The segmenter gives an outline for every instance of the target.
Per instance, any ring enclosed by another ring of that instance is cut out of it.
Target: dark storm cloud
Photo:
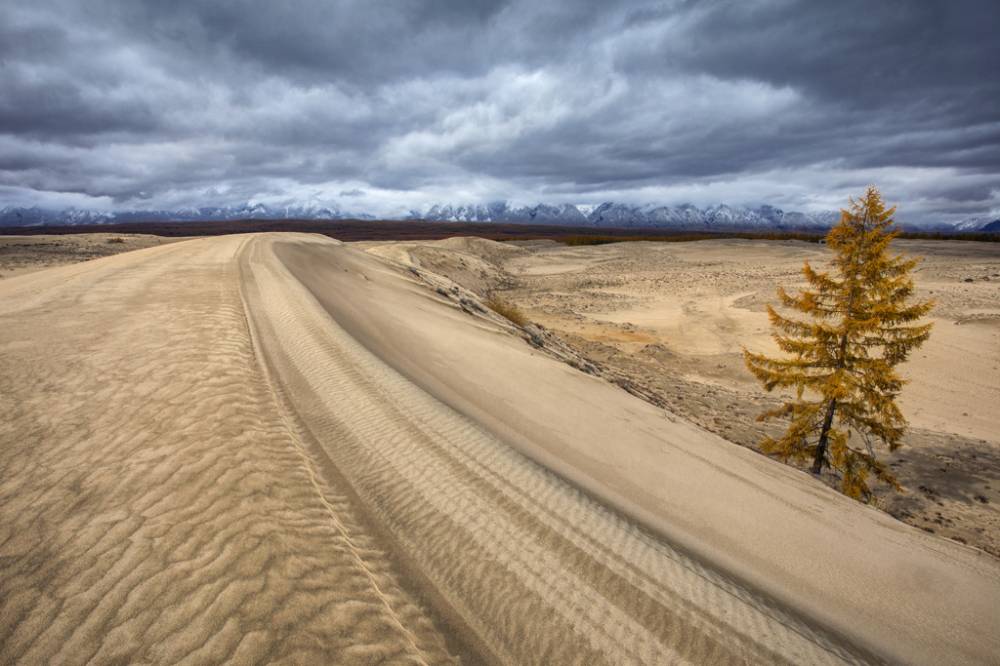
[[[796,2],[792,0],[636,3],[434,1],[393,3],[305,0],[286,2],[41,1],[0,6],[0,197],[0,205],[22,200],[95,203],[123,207],[233,203],[246,198],[320,198],[390,212],[433,202],[501,198],[594,202],[605,197],[666,202],[779,203],[791,208],[837,206],[845,194],[875,180],[915,218],[932,219],[1000,209],[1000,41],[992,36],[1000,11],[996,1]]]
[[[880,109],[888,95],[908,95],[915,90],[949,90],[959,95],[997,86],[991,75],[997,64],[994,18],[997,4],[989,0],[954,2],[900,0],[820,2],[782,2],[760,3],[733,1],[695,4],[682,20],[683,32],[661,46],[660,52],[674,61],[724,78],[746,77],[806,88],[832,101],[843,98]]]

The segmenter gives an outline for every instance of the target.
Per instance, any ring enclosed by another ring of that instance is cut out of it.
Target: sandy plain
[[[649,303],[629,302],[631,272],[616,284],[595,285],[594,307],[582,314],[541,304],[564,296],[536,280],[600,278],[616,248],[517,247],[464,238],[425,244],[344,244],[314,235],[265,234],[199,239],[58,267],[0,280],[0,645],[0,661],[12,663],[797,663],[988,663],[1000,650],[995,620],[1000,603],[1000,565],[991,555],[904,524],[696,424],[699,414],[660,406],[656,388],[624,381],[611,361],[592,362],[590,345],[660,344],[671,356],[669,322],[614,320]],[[514,299],[547,328],[518,327],[484,307],[482,296],[492,289]],[[604,340],[557,327],[558,317],[621,337],[662,335],[664,341]],[[708,388],[730,380],[686,369],[676,377]],[[690,365],[718,353],[700,332]],[[993,332],[987,304],[974,325]],[[649,311],[674,312],[657,295]],[[960,437],[986,426],[971,418]],[[626,359],[643,350],[621,346]]]
[[[112,255],[128,251],[180,241],[184,238],[171,238],[148,234],[85,233],[81,234],[49,235],[0,235],[0,279],[11,277],[44,269]]]

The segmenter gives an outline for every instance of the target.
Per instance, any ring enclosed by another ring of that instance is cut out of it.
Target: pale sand
[[[839,495],[798,472],[737,446],[527,345],[507,322],[478,308],[476,297],[431,272],[414,271],[315,235],[265,235],[193,240],[0,281],[0,411],[0,498],[0,661],[29,663],[140,662],[439,663],[456,657],[510,663],[815,663],[887,660],[920,663],[989,663],[1000,651],[995,615],[1000,605],[1000,566],[988,555],[921,532]]]
[[[481,292],[493,290],[522,310],[529,319],[545,326],[544,335],[568,344],[604,377],[738,444],[755,448],[766,434],[777,435],[782,424],[759,424],[754,417],[775,402],[745,369],[739,348],[774,351],[764,305],[775,300],[775,287],[800,285],[803,259],[823,266],[828,256],[824,246],[799,242],[726,240],[678,243],[623,243],[586,247],[568,247],[545,241],[503,245],[479,239],[459,238],[439,242],[363,244],[370,252],[451,276]],[[877,487],[878,505],[905,522],[1000,556],[1000,409],[1000,264],[1000,243],[896,241],[902,251],[925,258],[915,276],[920,298],[937,298],[932,337],[901,369],[913,380],[902,392],[901,405],[912,425],[899,451],[885,456],[907,490],[903,494]]]

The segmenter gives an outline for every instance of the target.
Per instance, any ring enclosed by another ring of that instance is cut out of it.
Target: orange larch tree
[[[842,492],[852,497],[868,501],[872,496],[867,481],[870,474],[899,490],[899,484],[887,466],[878,460],[874,445],[880,441],[894,451],[899,445],[907,423],[895,402],[904,382],[894,368],[929,337],[931,325],[917,323],[932,307],[931,301],[913,302],[914,286],[910,273],[918,261],[889,253],[890,242],[899,234],[893,227],[894,208],[886,209],[878,189],[871,185],[860,200],[853,199],[825,240],[833,253],[831,272],[818,272],[806,261],[802,272],[809,286],[793,296],[779,287],[778,298],[783,307],[804,314],[804,318],[787,317],[768,305],[768,312],[778,347],[787,355],[780,359],[744,350],[745,364],[769,392],[776,388],[794,388],[795,397],[760,415],[759,420],[790,418],[788,429],[779,439],[765,437],[761,449],[785,459],[812,460],[812,473],[819,475],[825,465],[840,473]]]

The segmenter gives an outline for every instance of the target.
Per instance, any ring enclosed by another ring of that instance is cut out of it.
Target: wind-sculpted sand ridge
[[[811,618],[887,658],[915,662],[988,662],[998,647],[991,620],[1000,599],[1000,572],[991,557],[919,533],[810,481],[807,477],[739,448],[651,406],[606,383],[564,366],[506,333],[495,317],[473,316],[458,292],[427,288],[441,277],[384,263],[348,247],[319,240],[292,242],[288,236],[271,246],[279,261],[259,260],[259,265],[287,269],[285,295],[305,286],[301,312],[324,308],[314,329],[334,338],[330,348],[367,350],[349,365],[364,365],[369,382],[381,376],[378,404],[408,413],[411,425],[456,417],[471,433],[451,439],[468,448],[470,442],[504,442],[649,526],[689,553],[719,579],[723,570],[795,608],[795,616]],[[620,534],[604,536],[600,521],[573,502],[552,511],[575,516],[569,521],[625,559],[638,545]],[[554,475],[507,472],[500,479],[516,479],[515,488],[547,488]],[[778,633],[758,632],[774,638],[767,647],[787,656],[800,646]],[[322,380],[300,380],[295,395],[323,398]],[[380,488],[399,485],[379,480],[370,492],[382,506],[391,506]],[[601,595],[616,604],[635,603],[631,591],[617,597],[601,587]],[[493,456],[477,449],[466,456],[499,467]],[[320,372],[317,362],[299,360],[301,375]],[[333,406],[316,403],[304,412],[333,414]],[[738,623],[729,614],[727,636],[734,644]],[[535,558],[537,537],[520,548]],[[320,434],[317,441],[342,443],[346,438]],[[276,334],[278,340],[299,339],[301,331]],[[450,429],[435,425],[438,447]],[[660,571],[668,589],[679,587],[672,577]],[[433,397],[433,405],[409,413],[427,397]],[[580,578],[593,584],[605,575],[597,572]],[[285,314],[283,321],[306,321],[306,316]],[[421,549],[412,544],[403,549],[418,558]],[[547,635],[558,631],[551,619],[545,621]],[[399,441],[420,441],[413,434],[398,436]],[[348,460],[347,452],[337,451],[331,459]],[[392,376],[406,389],[388,388]],[[687,636],[699,635],[684,618]],[[392,421],[385,415],[373,420],[384,426]],[[738,615],[761,618],[744,607]],[[287,356],[277,367],[295,366]],[[492,501],[494,522],[501,505]],[[440,482],[437,468],[425,472]],[[379,467],[373,462],[358,466],[367,470]],[[392,523],[392,509],[380,520]],[[273,347],[292,354],[288,344]],[[426,465],[428,452],[415,458]],[[264,305],[250,309],[263,316]],[[509,647],[510,637],[497,641]],[[758,655],[750,660],[775,660]]]
[[[495,656],[505,663],[834,663],[859,660],[856,654],[632,525],[420,389],[365,349],[317,307],[314,298],[262,248],[248,263],[250,310],[259,326],[264,348],[295,401],[306,428],[404,550]],[[362,280],[405,279],[370,260]],[[328,253],[331,271],[347,263]]]
[[[1000,602],[1000,574],[994,560],[895,523],[773,462],[744,451],[530,347],[498,318],[431,287],[442,279],[313,235],[272,234],[185,242],[10,279],[0,285],[0,399],[6,418],[0,430],[0,663],[448,663],[810,663],[987,663],[1000,649],[993,614]]]

